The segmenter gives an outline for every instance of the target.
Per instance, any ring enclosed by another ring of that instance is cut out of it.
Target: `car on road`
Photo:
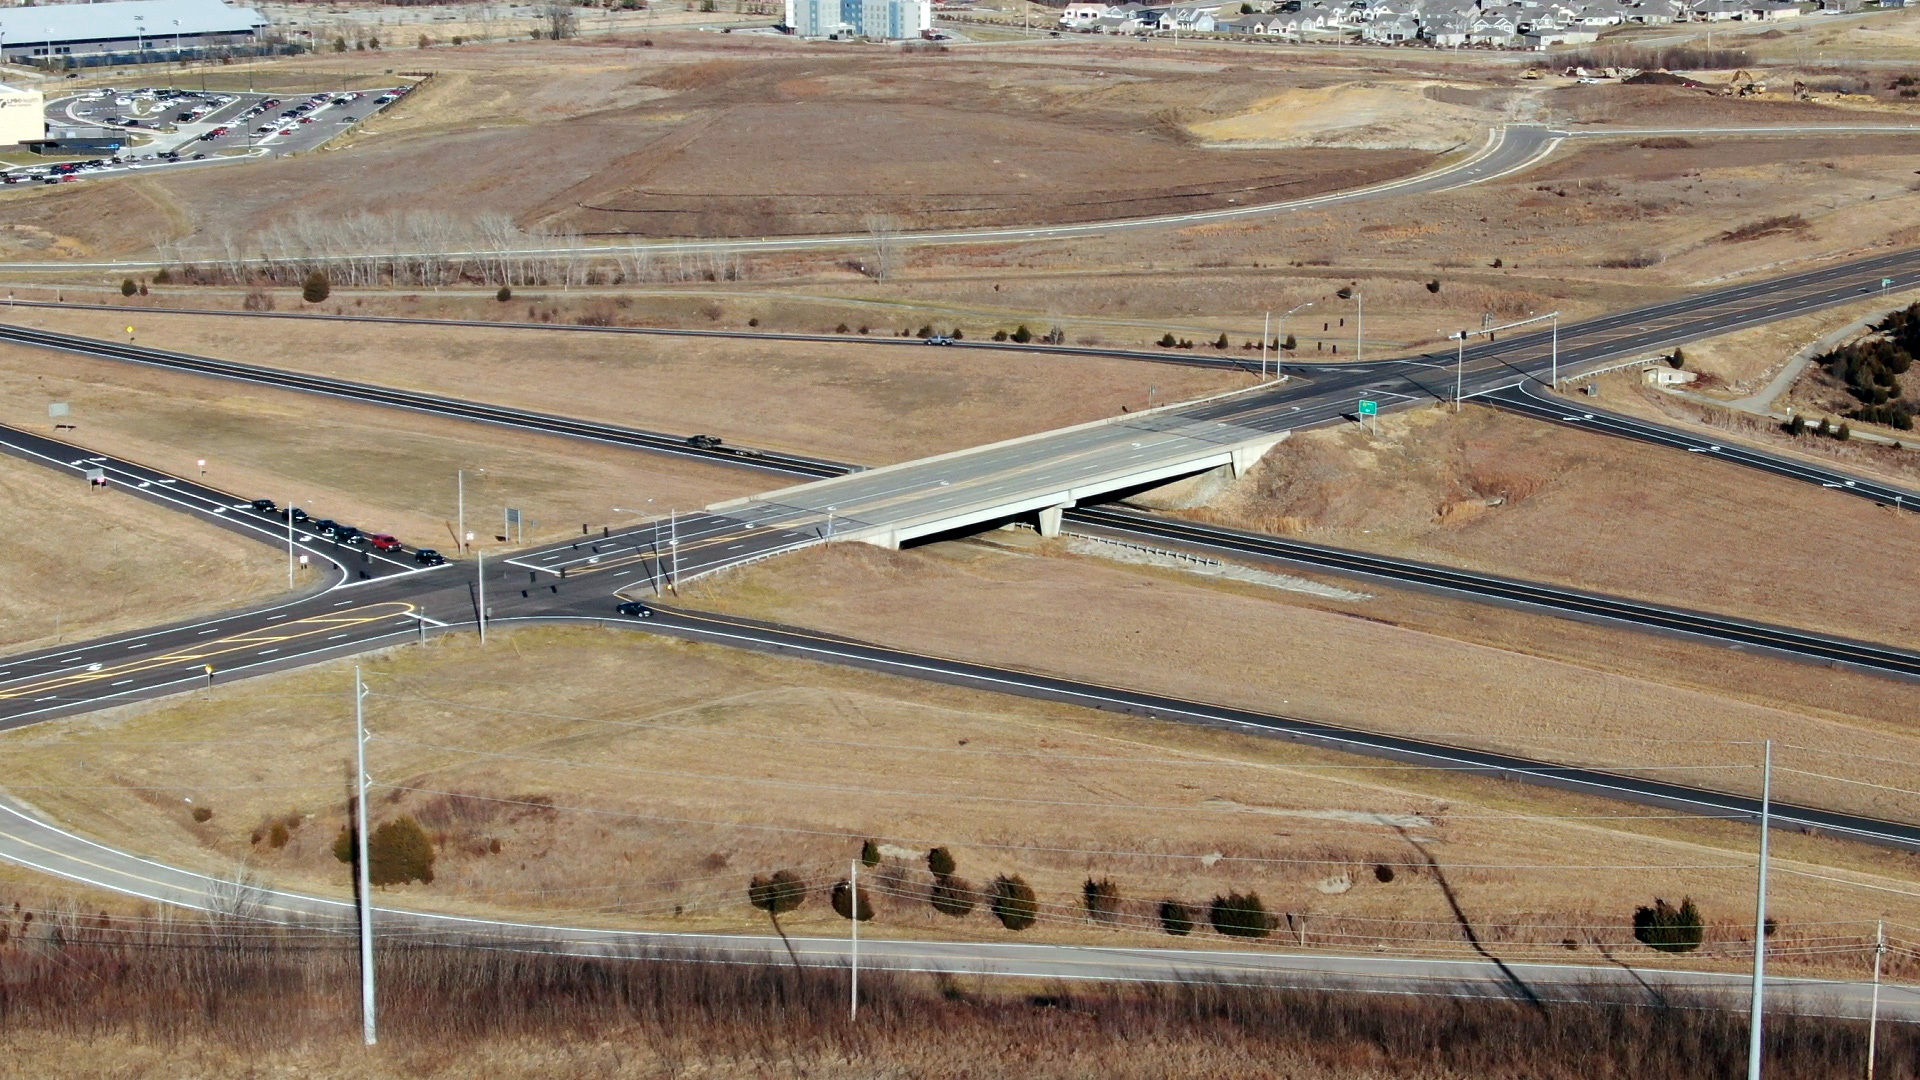
[[[950,345],[954,344],[956,339],[950,336],[942,335],[932,335],[924,339],[925,344],[932,345]]]
[[[330,519],[314,519],[308,518],[306,524],[308,529],[320,536],[332,539],[338,536],[341,526]]]
[[[413,561],[424,566],[436,566],[445,564],[447,559],[436,550],[429,548],[422,548],[415,552]]]
[[[649,618],[653,616],[653,609],[642,603],[634,601],[629,601],[618,604],[616,609],[617,613],[624,616],[639,618]]]
[[[303,510],[297,507],[291,507],[278,513],[279,517],[290,520],[293,524],[304,525],[310,521],[310,516]]]
[[[688,446],[698,449],[709,450],[721,447],[723,439],[703,434],[696,434],[685,440]]]
[[[367,535],[360,530],[351,526],[341,525],[336,528],[333,538],[337,543],[355,545],[362,545],[368,542]]]
[[[272,499],[254,499],[250,505],[252,510],[258,513],[278,515],[278,506]]]
[[[388,534],[372,534],[368,539],[372,547],[381,551],[391,551],[400,550],[403,545],[398,539]]]

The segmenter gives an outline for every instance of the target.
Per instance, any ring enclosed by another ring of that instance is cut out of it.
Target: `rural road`
[[[1656,1000],[1661,994],[1686,993],[1725,998],[1729,1007],[1745,1001],[1752,985],[1747,975],[1600,964],[1339,955],[1279,944],[1258,951],[977,942],[942,942],[867,936],[858,945],[862,968],[1059,980],[1153,982],[1197,979],[1276,986],[1349,989],[1363,992],[1511,998],[1529,994],[1543,1000],[1584,997],[1597,986]],[[257,881],[243,885],[154,862],[81,837],[46,821],[31,808],[0,794],[0,858],[67,880],[159,903],[193,910],[232,911],[237,897],[261,919],[328,928],[341,934],[346,948],[354,932],[351,899],[285,891]],[[786,964],[789,955],[777,936],[630,931],[456,916],[378,905],[375,916],[375,938],[548,951],[572,955],[743,960]],[[1772,978],[1766,986],[1770,1005],[1829,1015],[1864,1017],[1871,1002],[1872,986],[1865,982]],[[791,942],[803,965],[844,968],[853,950],[846,938],[794,937]],[[1889,984],[1881,987],[1881,1015],[1893,1019],[1920,1019],[1920,988]]]
[[[1482,146],[1464,158],[1429,171],[1369,185],[1295,199],[1188,212],[1051,225],[1023,225],[889,233],[888,244],[907,246],[1015,243],[1089,237],[1134,230],[1180,228],[1340,206],[1379,198],[1433,194],[1482,183],[1520,172],[1551,155],[1567,138],[1648,137],[1776,137],[1918,133],[1920,127],[1901,125],[1783,125],[1751,128],[1721,127],[1642,129],[1558,129],[1536,124],[1511,124],[1492,128]],[[692,253],[741,254],[872,247],[878,241],[873,233],[745,237],[651,239],[624,237],[601,244],[403,251],[329,252],[328,257],[436,258],[467,259],[574,255],[633,248],[656,254]],[[163,262],[150,261],[60,262],[60,270],[125,272],[159,269]],[[43,262],[0,263],[0,273],[44,271],[54,264]]]

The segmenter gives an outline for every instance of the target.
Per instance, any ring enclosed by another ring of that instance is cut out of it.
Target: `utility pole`
[[[287,565],[289,590],[295,587],[295,564],[293,503],[288,499],[285,510],[287,525]]]
[[[1877,1045],[1877,1028],[1880,994],[1882,960],[1887,947],[1884,930],[1884,920],[1877,922],[1874,958],[1873,987],[1870,1014],[1869,1037],[1867,1052],[1866,1080],[1874,1080]]]
[[[485,599],[484,578],[484,548],[476,551],[478,562],[478,626],[480,643],[484,645],[486,641],[486,631],[487,611]]]
[[[365,750],[364,699],[367,693],[363,685],[360,668],[356,665],[354,682],[356,738],[357,897],[360,943],[363,1037],[366,1046],[376,1043],[376,1011],[373,950],[373,932],[370,890],[369,851],[366,788],[368,781]]]
[[[466,532],[464,528],[464,470],[457,470],[457,523],[458,527],[456,538],[457,543],[464,549]]]
[[[1762,1069],[1761,1057],[1763,1036],[1764,980],[1767,881],[1769,853],[1771,768],[1771,739],[1764,743],[1763,775],[1760,823],[1759,869],[1756,898],[1755,946],[1747,1071],[1748,1080],[1760,1080]]]
[[[668,588],[677,596],[677,508],[670,508]]]
[[[858,886],[858,872],[859,858],[854,858],[851,862],[849,908],[852,927],[851,962],[850,1020],[857,1020],[858,996],[858,931],[860,908]],[[1876,1004],[1877,1002],[1877,982],[1878,960],[1876,956]]]

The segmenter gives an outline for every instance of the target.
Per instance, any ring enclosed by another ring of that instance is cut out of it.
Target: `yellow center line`
[[[216,657],[243,651],[252,647],[296,640],[335,630],[408,614],[416,610],[416,604],[395,601],[331,612],[290,622],[268,629],[254,629],[219,638],[214,638],[190,648],[101,667],[96,670],[83,669],[0,690],[0,699],[15,698],[95,681],[117,678],[166,666],[205,663]]]

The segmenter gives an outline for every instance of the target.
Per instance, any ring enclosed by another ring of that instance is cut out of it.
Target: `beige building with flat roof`
[[[46,130],[44,96],[41,91],[20,89],[0,84],[0,146],[14,145],[44,138]]]

